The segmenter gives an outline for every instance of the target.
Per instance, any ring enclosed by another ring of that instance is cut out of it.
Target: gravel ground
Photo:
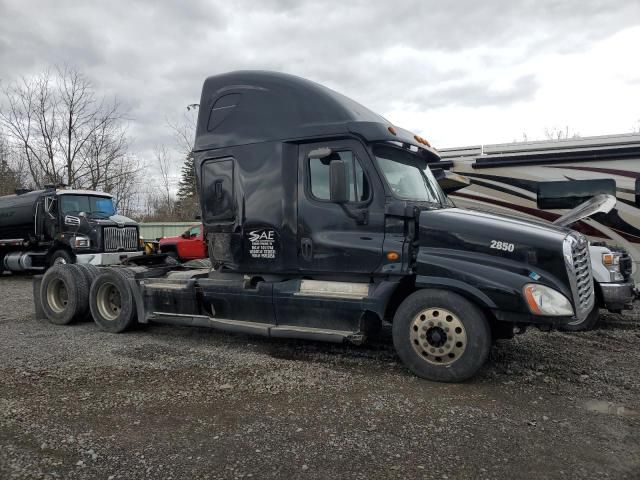
[[[187,478],[578,478],[640,478],[640,311],[623,316],[606,315],[598,330],[580,334],[529,332],[513,340],[498,342],[488,363],[473,381],[454,385],[432,383],[414,377],[402,367],[389,341],[362,347],[279,340],[224,334],[208,329],[149,326],[119,336],[100,332],[92,322],[60,327],[34,320],[29,277],[0,277],[0,478],[182,479]]]

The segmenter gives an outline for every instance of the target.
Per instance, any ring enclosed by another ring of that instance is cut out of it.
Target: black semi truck
[[[144,257],[145,266],[132,259],[130,266],[105,268],[91,283],[89,295],[83,277],[72,274],[73,265],[53,268],[34,284],[35,296],[45,315],[54,323],[67,323],[88,313],[104,331],[121,332],[137,323],[157,322],[210,327],[265,336],[359,343],[375,333],[385,321],[392,322],[393,342],[400,358],[417,376],[440,381],[460,381],[471,377],[487,359],[493,340],[510,337],[532,325],[547,329],[586,317],[594,307],[594,290],[587,242],[583,235],[566,228],[455,208],[441,189],[428,166],[440,157],[424,138],[391,124],[384,118],[341,94],[302,78],[273,72],[243,71],[208,77],[203,87],[193,153],[211,269],[190,269],[181,265],[151,264],[153,257]]]
[[[53,265],[68,263],[81,263],[97,265],[105,265],[117,263],[128,257],[140,254],[138,226],[134,220],[116,214],[111,194],[85,190],[74,190],[51,187],[43,190],[31,191],[17,191],[15,195],[0,196],[0,269],[15,272],[43,270]]]

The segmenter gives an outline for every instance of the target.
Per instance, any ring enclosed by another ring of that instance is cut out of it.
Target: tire
[[[74,256],[68,251],[63,249],[60,249],[53,252],[49,258],[48,262],[49,268],[56,265],[67,264],[74,264],[75,260]]]
[[[66,325],[74,321],[79,320],[87,316],[88,310],[89,287],[83,275],[78,271],[76,266],[63,264],[54,266],[47,270],[42,279],[40,292],[43,311],[48,320],[52,323],[58,325]]]
[[[90,286],[97,277],[101,272],[100,268],[94,265],[88,264],[76,264],[82,271],[82,273]]]
[[[176,251],[172,250],[168,250],[170,251],[163,252],[166,256],[166,263],[169,264],[179,264],[180,260]]]
[[[597,302],[592,311],[581,321],[577,320],[574,322],[558,326],[558,329],[565,332],[572,332],[587,331],[593,329],[597,323],[599,319],[599,307]]]
[[[74,267],[76,267],[80,274],[84,276],[85,280],[87,283],[86,312],[82,319],[83,321],[91,320],[91,315],[89,301],[89,295],[91,286],[97,277],[100,273],[100,270],[97,266],[89,264],[75,264]]]
[[[112,333],[120,333],[134,326],[137,322],[136,307],[133,295],[129,283],[129,279],[134,277],[134,273],[125,267],[111,267],[103,270],[94,281],[91,287],[89,300],[91,313],[94,321],[102,330]]]
[[[393,340],[396,351],[409,370],[419,377],[440,382],[461,382],[473,376],[487,360],[492,342],[491,329],[482,311],[475,305],[461,296],[450,291],[431,289],[425,289],[413,293],[402,302],[395,314],[392,327]]]

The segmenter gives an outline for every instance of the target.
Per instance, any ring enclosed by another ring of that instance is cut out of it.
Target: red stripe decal
[[[564,169],[568,169],[582,171],[587,171],[606,174],[639,179],[640,177],[640,172],[636,172],[625,170],[621,170],[606,168],[597,167],[575,166],[548,166],[551,168]]]

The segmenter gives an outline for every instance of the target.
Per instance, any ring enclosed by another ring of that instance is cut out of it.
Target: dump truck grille
[[[137,250],[139,241],[136,227],[125,227],[121,228],[115,227],[105,227],[103,231],[104,249],[107,252],[111,251],[132,250]]]
[[[589,250],[589,244],[584,236],[576,233],[572,233],[565,239],[564,250],[568,273],[571,285],[577,317],[582,320],[590,313],[594,306],[595,298]]]

